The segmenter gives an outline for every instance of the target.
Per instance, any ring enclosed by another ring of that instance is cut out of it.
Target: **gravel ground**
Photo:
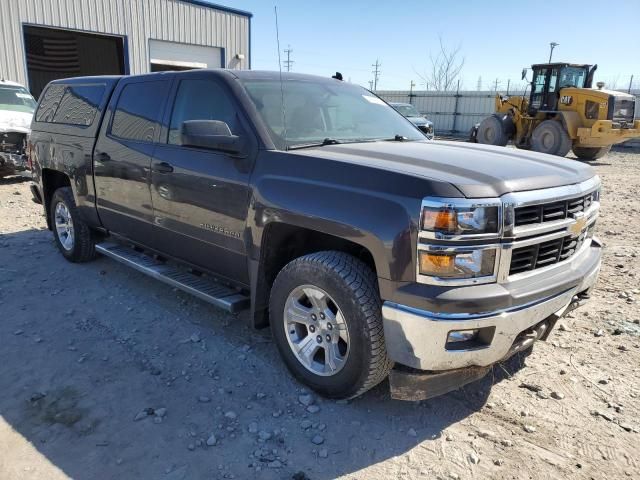
[[[496,368],[489,377],[443,397],[419,403],[391,401],[386,382],[352,403],[328,401],[306,391],[288,375],[266,331],[250,331],[243,321],[105,258],[83,265],[70,264],[57,252],[38,205],[31,202],[28,183],[15,177],[0,181],[0,479],[117,478],[187,479],[222,478],[250,479],[527,478],[640,478],[638,377],[640,360],[640,225],[640,153],[614,152],[594,164],[604,183],[598,233],[605,245],[603,270],[592,302],[562,320],[548,342],[537,343],[532,354]]]

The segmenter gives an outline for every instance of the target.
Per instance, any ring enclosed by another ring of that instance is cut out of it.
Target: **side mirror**
[[[190,120],[182,123],[181,132],[181,137],[182,145],[223,151],[230,153],[241,153],[243,145],[240,137],[232,134],[229,127],[225,122],[216,120]]]

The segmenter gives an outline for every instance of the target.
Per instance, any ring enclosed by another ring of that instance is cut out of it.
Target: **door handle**
[[[175,170],[174,169],[172,165],[166,162],[158,162],[153,165],[153,171],[159,173],[171,173]]]
[[[100,152],[96,154],[97,160],[101,162],[107,162],[111,160],[111,159],[110,155],[105,152]]]

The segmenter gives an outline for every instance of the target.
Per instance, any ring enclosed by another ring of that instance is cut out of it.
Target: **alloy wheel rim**
[[[74,228],[72,218],[68,208],[64,203],[60,202],[56,205],[54,217],[55,225],[58,238],[63,248],[67,251],[72,251],[74,244]]]
[[[304,285],[296,288],[291,292],[286,300],[283,319],[288,342],[290,348],[295,357],[306,369],[319,376],[334,376],[343,369],[346,363],[350,349],[349,331],[342,312],[332,297],[323,290],[315,286]]]

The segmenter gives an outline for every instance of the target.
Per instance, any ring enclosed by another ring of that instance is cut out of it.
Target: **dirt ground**
[[[490,377],[442,397],[416,404],[390,400],[386,383],[350,403],[328,401],[308,393],[290,377],[265,331],[250,331],[243,321],[105,258],[79,265],[67,263],[57,251],[42,216],[40,206],[32,203],[27,182],[16,178],[0,179],[0,479],[219,479],[379,479],[418,478],[591,479],[640,478],[640,389],[638,382],[640,359],[640,153],[614,152],[594,164],[603,181],[602,209],[597,231],[605,246],[602,274],[591,302],[562,320],[547,343],[538,342],[530,356],[496,368]]]

